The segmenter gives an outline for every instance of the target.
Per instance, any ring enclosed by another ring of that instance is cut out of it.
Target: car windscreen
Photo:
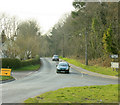
[[[54,55],[54,57],[58,57],[58,55]]]
[[[59,66],[68,66],[68,64],[66,63],[60,63]]]

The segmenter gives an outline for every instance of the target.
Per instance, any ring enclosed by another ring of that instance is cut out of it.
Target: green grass
[[[96,66],[87,66],[79,62],[78,60],[66,58],[60,58],[70,63],[82,68],[90,71],[102,74],[107,75],[114,76],[118,76],[118,72],[112,70],[112,68],[108,67],[110,68]]]
[[[0,76],[0,80],[10,80],[15,78],[11,76]]]
[[[91,86],[75,87],[68,87],[59,89],[55,91],[52,91],[44,93],[33,98],[29,98],[23,102],[28,103],[117,103],[118,101],[118,86],[117,84],[115,85],[109,85],[95,86]]]
[[[30,65],[19,68],[12,70],[15,71],[29,71],[38,70],[40,68],[40,64],[35,64],[37,65]]]

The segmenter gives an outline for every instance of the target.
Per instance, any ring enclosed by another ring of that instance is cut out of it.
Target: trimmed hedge
[[[5,68],[17,68],[21,67],[21,61],[18,59],[7,58],[3,58],[2,61],[2,67]]]
[[[21,64],[22,68],[24,66],[30,65],[39,64],[40,62],[40,60],[38,59],[31,59],[22,61],[21,60]]]
[[[2,67],[5,68],[12,68],[13,69],[25,66],[29,65],[40,64],[40,59],[36,58],[38,59],[31,59],[22,61],[18,59],[6,58],[2,58]]]

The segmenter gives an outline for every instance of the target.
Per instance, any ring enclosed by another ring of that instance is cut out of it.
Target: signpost
[[[118,58],[118,55],[116,54],[114,55],[110,55],[111,58],[116,59]]]
[[[119,68],[119,63],[117,62],[111,62],[111,68]]]
[[[117,72],[118,68],[119,70],[119,62],[116,62],[116,59],[118,59],[118,54],[113,54],[115,55],[110,55],[110,56],[113,60],[113,62],[111,62],[111,68],[113,68],[113,72],[115,68]]]

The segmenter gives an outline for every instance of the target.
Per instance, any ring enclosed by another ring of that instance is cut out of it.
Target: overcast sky
[[[73,0],[1,0],[0,3],[0,12],[4,13],[3,12],[8,14],[8,15],[20,17],[18,18],[22,19],[27,19],[31,18],[36,19],[39,23],[42,29],[43,34],[44,33],[48,31],[50,27],[54,25],[61,17],[64,14],[69,12],[74,9],[72,5]]]

